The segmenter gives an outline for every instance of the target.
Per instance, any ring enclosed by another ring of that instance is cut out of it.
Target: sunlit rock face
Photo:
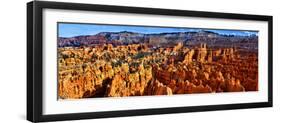
[[[151,85],[148,85],[147,94],[150,95],[172,95],[173,93],[171,88],[165,85],[157,80],[153,81],[149,84]]]
[[[195,52],[194,49],[192,49],[188,51],[185,55],[183,63],[187,64],[192,63],[192,62],[194,55]]]
[[[112,97],[131,96],[139,96],[144,95],[144,91],[147,84],[151,79],[152,78],[151,73],[151,69],[149,68],[145,69],[141,64],[138,68],[138,72],[132,73],[131,73],[127,70],[121,71],[115,74],[114,78],[113,79],[110,83],[107,84],[107,88],[106,91],[105,96]],[[127,68],[123,66],[125,70]]]
[[[196,55],[195,58],[196,56],[196,61],[201,62],[205,62],[205,59],[207,55],[207,51],[206,44],[201,44],[199,48],[196,48],[196,52],[197,51],[195,55]]]
[[[98,45],[71,47],[69,42],[76,41],[76,39],[65,39],[60,45],[58,49],[58,95],[60,99],[74,99],[85,98],[108,97],[143,96],[185,94],[208,93],[239,92],[250,91],[258,91],[258,55],[256,50],[229,46],[222,47],[216,47],[207,43],[201,43],[192,45],[188,45],[183,42],[176,43],[172,43],[163,36],[158,36],[144,37],[140,35],[125,32],[121,35],[115,34],[111,34],[111,44],[106,43],[108,39],[104,38],[102,33],[95,37],[79,37],[89,43],[98,43]],[[125,40],[131,42],[141,40],[142,43],[131,43],[124,45],[117,40],[127,37],[124,35],[135,35]],[[161,45],[160,47],[154,45],[159,44],[159,40],[166,42],[168,46]]]

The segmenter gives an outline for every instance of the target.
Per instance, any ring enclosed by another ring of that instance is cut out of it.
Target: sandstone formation
[[[101,97],[114,97],[133,96],[156,95],[192,94],[195,93],[214,93],[231,92],[254,91],[258,91],[258,56],[256,51],[251,49],[245,49],[234,47],[211,47],[212,45],[203,44],[187,46],[181,42],[176,44],[172,47],[159,47],[151,46],[151,42],[156,44],[159,38],[155,37],[150,37],[150,43],[133,44],[125,45],[107,44],[103,41],[102,45],[82,47],[62,47],[58,48],[58,77],[59,83],[58,94],[60,99],[69,99]],[[103,40],[102,36],[93,38],[91,40],[99,42]],[[81,40],[90,40],[89,37],[81,37]]]

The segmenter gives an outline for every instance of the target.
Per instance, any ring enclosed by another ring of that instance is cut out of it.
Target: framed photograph
[[[114,117],[161,114],[221,110],[266,107],[272,107],[272,20],[272,16],[209,12],[133,7],[54,2],[36,1],[27,3],[27,120],[36,122]]]

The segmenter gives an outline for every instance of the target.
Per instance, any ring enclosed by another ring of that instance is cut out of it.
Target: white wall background
[[[253,14],[257,14],[274,15],[274,44],[273,48],[274,52],[274,71],[273,69],[274,77],[274,108],[247,109],[226,111],[219,111],[175,114],[161,115],[141,116],[129,117],[86,120],[72,121],[75,123],[106,122],[106,123],[119,122],[128,123],[135,122],[133,123],[154,122],[183,122],[210,123],[214,122],[218,123],[223,122],[233,123],[244,122],[253,122],[258,123],[271,122],[280,122],[281,106],[281,96],[280,98],[281,90],[281,78],[279,74],[281,74],[281,56],[278,55],[279,51],[281,54],[281,44],[280,40],[281,26],[280,2],[277,0],[232,0],[230,1],[222,0],[147,0],[81,0],[81,2],[85,1],[89,1],[100,4],[134,6],[147,7],[191,10],[238,13]],[[3,123],[9,122],[14,123],[28,123],[25,119],[26,105],[26,3],[30,0],[2,0],[0,6],[0,45],[1,43],[0,52],[0,114],[0,122]]]

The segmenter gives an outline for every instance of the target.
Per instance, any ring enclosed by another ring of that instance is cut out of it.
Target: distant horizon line
[[[246,35],[233,34],[231,33],[232,34],[219,33],[207,30],[202,30],[204,31],[193,31],[179,32],[180,31],[176,32],[167,32],[151,33],[144,33],[129,31],[125,31],[111,32],[107,31],[105,32],[101,32],[94,34],[85,34],[68,37],[61,37],[57,36],[60,38],[72,38],[82,36],[93,36],[97,35],[101,33],[119,33],[123,32],[134,33],[148,35],[158,34],[162,34],[167,33],[167,34],[172,33],[191,33],[206,32],[211,32],[219,35],[228,36],[239,36],[246,37],[253,36],[251,35],[257,36],[256,34]]]
[[[228,29],[218,29],[198,28],[191,28],[185,27],[187,28],[179,27],[164,27],[144,26],[123,25],[95,24],[90,24],[62,23],[58,23],[58,27],[57,29],[58,33],[58,37],[63,38],[70,38],[80,36],[85,36],[94,35],[107,32],[108,33],[114,33],[127,32],[143,34],[151,34],[172,33],[178,33],[197,32],[201,32],[199,31],[205,32],[209,32],[216,33],[220,35],[224,35],[245,36],[249,36],[253,35],[258,36],[258,31],[248,30],[238,30],[232,29],[234,30]]]

